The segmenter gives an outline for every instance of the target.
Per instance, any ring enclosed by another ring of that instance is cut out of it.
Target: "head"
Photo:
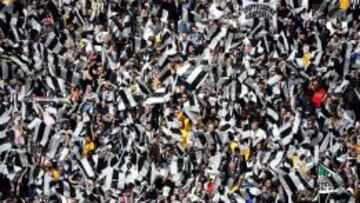
[[[185,33],[181,33],[180,37],[180,41],[183,42],[185,42],[187,39],[187,34]]]
[[[342,119],[344,116],[343,110],[341,109],[339,109],[336,113],[337,118]]]
[[[258,121],[253,121],[251,124],[251,129],[253,130],[257,130],[259,128],[259,124]]]
[[[98,72],[99,74],[103,74],[105,71],[104,65],[103,67],[102,65],[98,67]]]
[[[180,93],[183,94],[186,92],[186,88],[185,85],[180,85],[179,90]]]
[[[215,127],[213,123],[209,123],[207,126],[207,131],[211,133],[215,131]]]
[[[91,85],[87,85],[86,88],[86,93],[90,93],[93,92],[93,89]]]

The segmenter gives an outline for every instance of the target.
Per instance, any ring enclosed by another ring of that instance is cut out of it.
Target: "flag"
[[[70,197],[74,198],[76,197],[76,193],[75,189],[76,190],[71,183],[67,180],[61,180],[63,181],[58,181],[58,184],[57,193],[61,194],[63,196],[70,198]]]
[[[353,48],[352,43],[350,42],[346,42],[342,44],[342,47],[341,54],[344,60],[343,61],[343,72],[342,76],[344,77],[349,73],[351,58],[351,51]]]
[[[37,31],[40,32],[42,28],[40,23],[34,18],[30,18],[32,19],[29,21],[29,23],[32,29]]]
[[[326,167],[322,165],[321,164],[318,168],[318,175],[323,177],[327,177],[331,176],[331,174],[330,170]]]
[[[3,113],[0,117],[0,138],[4,136],[5,138],[5,132],[9,122],[11,118],[11,109]]]
[[[149,105],[165,103],[171,100],[171,94],[166,92],[165,88],[160,88],[154,92],[151,96],[147,98],[143,104],[145,105]]]
[[[61,67],[60,69],[60,73],[61,77],[64,81],[68,81],[72,84],[78,85],[81,79],[81,75],[80,73],[75,71],[71,68],[69,68]]]
[[[198,89],[203,82],[204,82],[208,75],[209,74],[205,72],[201,66],[199,67],[193,67],[193,66],[189,64],[182,67],[178,70],[178,74],[183,80],[189,88],[194,90]]]
[[[11,75],[12,71],[11,68],[11,64],[9,62],[1,61],[0,66],[0,79],[2,80],[6,80],[13,77]]]
[[[150,89],[148,87],[143,81],[139,80],[137,80],[138,90],[140,92],[144,95],[147,96],[151,94],[152,93]]]
[[[95,170],[97,166],[98,158],[97,154],[92,156],[87,158],[83,158],[79,160],[78,159],[78,164],[81,170],[85,175],[88,178],[95,178]]]
[[[184,105],[183,109],[185,113],[190,119],[193,123],[197,123],[199,117],[200,111],[199,104],[196,95],[191,95],[193,96],[190,96],[188,101],[184,103]]]
[[[291,122],[287,122],[289,123],[286,123],[282,126],[279,128],[278,133],[275,134],[275,138],[276,137],[280,138],[282,146],[283,145],[287,145],[292,141],[293,137],[292,129],[293,125]]]
[[[266,112],[267,117],[270,121],[271,122],[275,123],[279,121],[280,118],[276,110],[275,110],[271,107],[267,107]]]
[[[312,190],[312,186],[301,176],[300,172],[296,171],[291,171],[291,172],[284,175],[279,174],[279,178],[281,185],[283,188],[288,198],[291,200],[294,194],[298,193],[300,191],[310,191]]]
[[[31,70],[30,69],[30,63],[29,59],[22,55],[19,57],[15,56],[11,56],[10,59],[23,70],[26,74],[30,74]]]
[[[157,61],[156,65],[161,69],[163,69],[168,63],[171,58],[175,57],[178,52],[177,51],[176,40],[173,40],[175,41],[171,44],[167,45],[167,46],[166,50],[162,53],[160,57]]]
[[[21,27],[22,26],[18,24],[18,18],[14,16],[12,16],[10,22],[10,27],[13,34],[14,38],[16,41],[20,41],[20,33],[22,32]]]
[[[285,153],[281,150],[275,150],[271,151],[265,152],[264,157],[262,160],[262,163],[267,165],[273,168],[276,168],[280,163]]]
[[[210,41],[212,41],[213,37],[214,39],[216,35],[217,36],[221,30],[221,27],[216,24],[215,24],[210,27],[205,29],[206,38],[205,36],[205,38]]]
[[[66,52],[66,48],[65,48],[57,37],[55,33],[53,32],[52,32],[47,35],[46,40],[44,44],[45,47],[49,49],[52,53],[58,54],[62,54]]]
[[[220,32],[218,32],[216,36],[213,37],[209,45],[210,50],[211,49],[215,49],[220,41],[222,40],[222,38],[226,37],[227,33],[228,33],[228,29],[225,27],[221,27]]]
[[[158,80],[162,83],[170,78],[171,78],[172,75],[171,70],[168,66],[166,67],[164,67],[159,74]]]
[[[61,78],[49,76],[47,76],[45,80],[47,85],[48,85],[48,86],[52,91],[57,92],[65,93],[65,81]]]
[[[55,157],[57,151],[59,150],[61,142],[61,138],[59,134],[55,134],[49,141],[47,152],[47,156],[51,159]]]
[[[8,164],[0,163],[0,173],[4,174],[10,181],[16,181],[17,176],[18,177],[22,170],[21,171],[21,167],[19,167],[12,165]]]
[[[320,192],[325,193],[333,192],[333,191],[343,187],[344,186],[344,182],[341,176],[328,168],[325,166],[321,164],[320,164],[317,169],[318,179],[320,190]]]
[[[280,53],[290,53],[290,52],[292,49],[292,45],[291,38],[284,33],[284,31],[281,31],[281,32],[278,38],[277,37],[277,41],[276,45],[277,47],[280,51]]]
[[[40,143],[41,146],[45,147],[52,136],[53,130],[53,126],[49,125],[45,125],[47,124],[42,120],[38,118],[35,118],[29,125],[29,129],[31,129],[35,128],[33,139],[33,143],[34,142]]]
[[[101,175],[99,179],[102,179],[104,177],[105,180],[103,188],[107,190],[108,189],[112,189],[110,188],[117,189],[118,187],[118,183],[120,179],[120,172],[119,170],[114,168],[115,167],[108,167],[103,170]]]
[[[135,107],[137,104],[134,98],[131,93],[127,90],[120,90],[119,92],[119,96],[118,101],[119,99],[118,105],[118,109],[121,111],[126,110],[124,109]]]

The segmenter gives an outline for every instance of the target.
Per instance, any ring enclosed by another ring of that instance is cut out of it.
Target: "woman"
[[[335,119],[334,117],[332,121],[332,122],[335,132],[338,132],[340,136],[343,136],[345,133],[347,128],[351,123],[351,121],[347,118],[344,115],[344,111],[343,109],[339,109],[336,113]]]
[[[15,145],[20,148],[25,145],[24,130],[22,126],[22,123],[17,123],[15,127]]]

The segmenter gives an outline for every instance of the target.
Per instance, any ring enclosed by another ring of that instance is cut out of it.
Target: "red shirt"
[[[322,88],[320,89],[314,93],[311,99],[312,104],[316,107],[320,107],[323,99],[324,98],[326,94],[326,90]]]
[[[213,182],[209,182],[207,186],[208,192],[213,192],[215,188],[215,184]]]

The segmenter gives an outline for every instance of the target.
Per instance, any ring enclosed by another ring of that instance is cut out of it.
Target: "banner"
[[[273,19],[276,14],[276,1],[274,0],[243,0],[243,8],[244,14],[246,19],[257,18]]]

